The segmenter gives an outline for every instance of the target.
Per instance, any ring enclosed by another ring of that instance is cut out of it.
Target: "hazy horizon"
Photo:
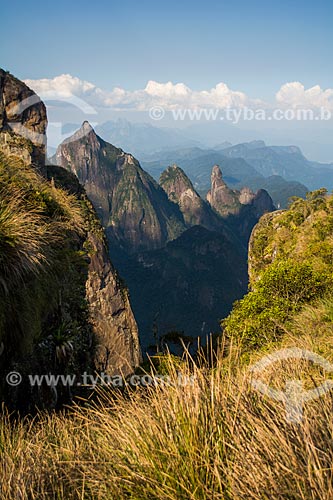
[[[333,162],[332,134],[333,130],[333,72],[330,63],[332,34],[331,25],[333,6],[328,0],[320,0],[316,3],[297,0],[291,4],[285,0],[275,3],[258,0],[254,2],[238,1],[237,9],[225,1],[208,1],[202,6],[186,0],[180,3],[173,0],[165,6],[149,0],[138,3],[127,0],[119,2],[96,1],[92,10],[85,0],[78,5],[61,2],[46,4],[36,0],[27,10],[22,0],[3,5],[3,41],[0,48],[1,66],[28,84],[47,103],[49,122],[59,129],[68,123],[80,123],[86,119],[98,125],[121,117],[133,122],[148,122],[157,127],[183,129],[193,125],[193,139],[209,146],[216,142],[229,141],[235,143],[257,139],[265,140],[268,144],[300,146],[310,160]],[[217,118],[207,120],[203,114],[199,120],[188,115],[182,120],[175,120],[172,114],[178,110],[189,113],[196,111],[219,113]],[[35,25],[37,19],[43,33],[43,41],[27,35],[26,27]],[[315,114],[312,120],[284,117],[298,110],[310,110]],[[243,114],[260,110],[269,115],[264,119],[250,119]],[[240,115],[236,123],[221,116],[229,110]],[[275,109],[283,113],[283,119],[274,119],[271,115]],[[57,138],[50,128],[50,141],[56,146]],[[330,114],[330,119],[319,117],[322,112]],[[62,133],[57,133],[61,143]],[[17,16],[22,10],[25,16]]]

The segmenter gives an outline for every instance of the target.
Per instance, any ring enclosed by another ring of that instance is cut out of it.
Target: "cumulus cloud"
[[[251,99],[243,92],[230,89],[226,83],[221,82],[211,89],[196,91],[181,83],[148,81],[146,88],[130,91],[118,87],[108,90],[101,89],[92,83],[67,74],[63,74],[52,79],[25,80],[26,84],[34,90],[45,101],[55,99],[70,102],[76,105],[80,102],[80,109],[83,105],[90,106],[90,114],[93,108],[101,107],[119,110],[123,109],[145,111],[154,106],[160,106],[167,110],[182,108],[196,109],[203,108],[214,108],[221,109],[250,107],[254,109],[271,108],[276,106],[294,108],[322,108],[333,110],[333,89],[322,90],[319,84],[307,90],[301,82],[293,82],[284,84],[276,94],[274,103],[266,103],[259,99]]]
[[[301,108],[305,109],[310,108],[322,108],[330,110],[333,110],[333,89],[328,89],[324,90],[318,85],[312,87],[307,90],[301,82],[291,82],[283,85],[277,93],[276,96],[276,100],[278,104],[294,108]]]
[[[32,88],[38,93],[46,93],[48,92],[56,94],[60,97],[68,97],[74,95],[78,96],[85,93],[89,93],[93,92],[96,88],[92,83],[82,80],[69,74],[63,74],[52,79],[26,80],[24,81],[28,86]]]
[[[241,108],[247,106],[253,106],[257,102],[250,100],[243,92],[231,90],[225,83],[219,83],[213,88],[209,90],[195,91],[189,88],[183,83],[161,83],[150,80],[144,89],[130,91],[117,87],[109,91],[101,89],[90,82],[82,80],[69,74],[64,74],[51,79],[25,80],[25,83],[45,100],[51,99],[67,100],[74,96],[84,100],[92,106],[100,106],[118,109],[146,110],[153,106],[159,105],[169,109],[173,109],[181,107],[196,108],[211,107],[223,109],[229,107]]]

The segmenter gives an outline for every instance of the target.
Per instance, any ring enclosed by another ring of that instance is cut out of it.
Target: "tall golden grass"
[[[257,393],[251,385],[252,374],[247,367],[259,360],[263,353],[250,354],[231,344],[214,363],[194,362],[188,354],[181,364],[169,355],[164,359],[164,370],[169,374],[170,382],[123,392],[102,388],[93,399],[60,413],[42,413],[32,419],[9,415],[3,407],[0,419],[0,500],[114,500],[122,499],[145,500],[243,500],[248,499],[333,500],[333,448],[332,397],[330,393],[305,405],[302,420],[298,423],[288,423],[284,404]],[[39,272],[50,260],[50,247],[60,244],[68,231],[80,232],[84,225],[79,201],[41,178],[32,168],[0,156],[0,278],[4,288],[11,286],[26,273]],[[266,348],[266,352],[283,347],[297,346],[317,352],[332,361],[333,315],[332,299],[328,298],[315,305],[306,307],[295,319],[290,332],[286,330],[280,345]],[[303,380],[307,388],[322,382],[328,375],[303,361],[276,363],[259,376],[276,389],[284,390],[286,380]]]
[[[73,231],[78,234],[82,233],[84,226],[84,218],[79,200],[74,196],[44,180],[33,168],[25,165],[19,159],[9,158],[0,153],[0,284],[6,293],[11,286],[16,286],[25,275],[37,274],[52,263],[52,250],[63,241],[69,231]]]
[[[304,500],[308,499],[329,500],[333,498],[333,443],[332,398],[329,393],[318,400],[306,403],[301,423],[288,424],[284,405],[259,394],[251,387],[251,374],[247,368],[236,363],[237,352],[233,352],[232,359],[218,359],[213,369],[202,363],[198,366],[188,356],[183,364],[175,364],[172,357],[165,358],[171,384],[159,384],[123,393],[102,389],[95,403],[88,402],[62,414],[42,414],[33,420],[15,420],[4,412],[0,422],[0,498],[4,500],[28,499],[105,500],[118,499],[155,500],[280,499]],[[275,387],[283,389],[286,377],[302,378],[304,374],[304,361],[292,361],[285,366],[272,366],[270,372],[263,374]],[[190,383],[183,382],[191,376]]]
[[[51,233],[53,241],[53,232],[50,228],[48,223],[42,216],[39,210],[31,208],[27,209],[24,203],[22,192],[18,190],[16,192],[12,192],[9,200],[0,192],[0,272],[2,285],[6,288],[8,281],[16,283],[24,274],[33,273],[37,273],[46,263],[45,248],[51,240]]]

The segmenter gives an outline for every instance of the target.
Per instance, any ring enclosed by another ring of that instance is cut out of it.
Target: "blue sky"
[[[155,1],[102,0],[71,2],[61,0],[57,2],[12,0],[3,4],[1,10],[2,23],[1,32],[0,65],[22,79],[52,78],[63,73],[68,73],[105,89],[117,86],[130,90],[144,88],[148,80],[182,82],[196,90],[211,88],[222,81],[231,88],[243,91],[251,97],[270,98],[284,83],[297,80],[308,88],[318,83],[322,88],[333,88],[332,48],[333,44],[333,0],[226,1],[222,0],[199,2],[183,0]]]
[[[163,121],[153,122],[154,126],[188,126],[168,119],[171,108],[178,107],[241,108],[245,106],[254,107],[311,108],[317,112],[322,108],[328,109],[333,117],[333,70],[332,59],[333,37],[333,0],[207,0],[199,2],[195,0],[126,0],[36,1],[10,0],[1,6],[1,22],[0,66],[22,79],[42,97],[48,106],[49,128],[49,144],[52,133],[51,123],[56,123],[54,143],[59,142],[58,123],[79,123],[86,119],[98,123],[121,116],[133,121],[149,121],[150,106],[161,106],[168,111]],[[237,141],[238,130],[248,133],[248,138],[262,138],[273,144],[299,144],[310,158],[333,162],[333,118],[329,121],[293,122],[240,122],[233,127],[233,141]],[[69,95],[77,97],[97,109],[97,114],[87,116],[75,105],[63,108],[63,98]],[[221,141],[230,140],[221,129]],[[209,122],[205,134],[210,134]],[[59,97],[61,104],[53,105]]]

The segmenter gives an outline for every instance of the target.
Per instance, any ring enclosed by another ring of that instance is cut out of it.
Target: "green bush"
[[[289,260],[272,263],[262,274],[249,293],[242,299],[235,303],[233,310],[227,319],[223,321],[223,326],[228,337],[236,338],[242,341],[243,345],[250,347],[260,347],[265,344],[279,339],[284,330],[284,325],[292,316],[297,311],[305,304],[310,303],[327,292],[332,284],[332,276],[327,272],[315,271],[309,263],[294,262]]]

